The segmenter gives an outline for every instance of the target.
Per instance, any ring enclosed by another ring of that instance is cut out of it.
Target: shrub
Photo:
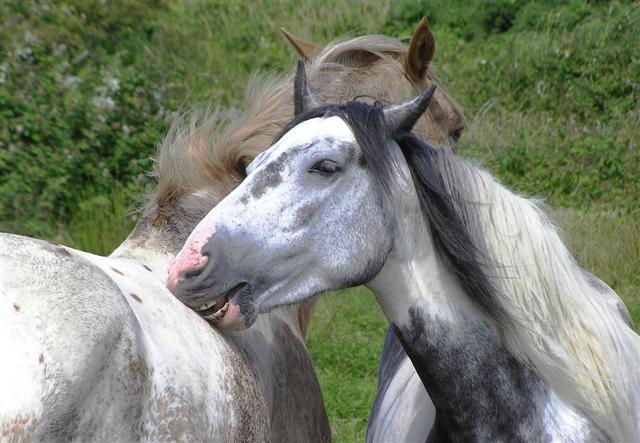
[[[0,213],[2,219],[25,220],[64,219],[74,207],[80,194],[87,197],[97,193],[110,193],[114,187],[125,189],[133,182],[139,183],[143,172],[151,166],[148,158],[161,138],[166,125],[160,83],[154,71],[144,64],[144,47],[153,33],[153,18],[160,6],[146,3],[115,3],[108,6],[101,3],[25,3],[5,3],[0,8],[0,20],[4,25],[0,31],[0,185]]]

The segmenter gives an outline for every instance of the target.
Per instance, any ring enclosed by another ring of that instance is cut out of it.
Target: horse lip
[[[217,300],[215,305],[211,307],[201,311],[195,311],[202,317],[206,317],[216,313],[218,311],[223,308],[225,303],[231,303],[231,301],[236,295],[240,294],[240,296],[247,294],[251,292],[250,286],[247,282],[243,282],[234,286],[230,289],[220,295],[210,298]],[[216,308],[217,304],[221,302],[222,300],[226,300],[220,308]]]

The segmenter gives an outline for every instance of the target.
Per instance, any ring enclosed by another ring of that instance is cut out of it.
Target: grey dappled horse
[[[610,289],[599,287],[574,261],[549,221],[535,203],[512,193],[487,173],[446,149],[431,147],[409,132],[426,108],[433,93],[432,87],[413,100],[384,109],[356,102],[322,106],[308,88],[303,68],[300,64],[295,89],[296,116],[272,146],[249,165],[247,179],[200,222],[170,268],[169,289],[188,306],[211,317],[220,328],[246,329],[262,314],[331,290],[365,284],[372,289],[436,407],[435,422],[428,440],[527,441],[640,441],[640,340],[621,313],[618,297]]]

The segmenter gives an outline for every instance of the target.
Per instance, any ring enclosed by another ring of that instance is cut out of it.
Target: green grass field
[[[408,38],[423,14],[429,16],[438,46],[434,65],[449,90],[465,109],[469,118],[460,153],[478,160],[505,183],[523,194],[544,197],[579,262],[611,285],[626,302],[637,327],[640,323],[640,59],[640,5],[636,3],[493,1],[489,3],[400,1],[360,2],[264,2],[133,3],[61,2],[50,4],[22,2],[0,3],[0,229],[59,241],[78,248],[105,254],[114,249],[135,224],[141,197],[154,183],[143,174],[152,167],[151,158],[173,115],[206,103],[238,110],[243,88],[252,73],[289,72],[296,57],[277,30],[281,25],[302,37],[323,44],[343,34],[381,33]],[[361,288],[324,296],[314,314],[308,342],[321,381],[335,441],[362,441],[369,409],[375,393],[376,375],[386,324],[371,293]]]

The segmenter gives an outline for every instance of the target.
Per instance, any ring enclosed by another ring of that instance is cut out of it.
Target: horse
[[[247,167],[247,178],[199,223],[169,268],[168,288],[183,302],[196,311],[211,312],[224,305],[226,311],[214,318],[219,328],[248,329],[262,313],[330,291],[366,283],[373,292],[435,406],[435,422],[426,441],[640,441],[640,339],[611,301],[618,297],[612,292],[605,298],[573,258],[539,205],[508,190],[487,172],[448,149],[431,146],[410,132],[434,95],[434,85],[408,101],[385,107],[353,101],[343,105],[323,105],[310,89],[301,62],[295,81],[295,117],[268,148]]]
[[[49,242],[7,234],[0,235],[2,309],[0,313],[0,349],[5,358],[0,370],[0,433],[3,439],[89,439],[144,440],[154,439],[289,440],[329,440],[330,433],[319,387],[303,341],[313,303],[283,308],[261,318],[251,332],[225,332],[210,327],[201,317],[177,302],[165,287],[167,264],[202,217],[243,179],[245,165],[267,146],[293,114],[291,77],[279,79],[252,80],[246,93],[244,114],[230,121],[218,113],[189,115],[174,123],[159,150],[155,166],[158,183],[137,226],[119,248],[105,258]],[[309,59],[309,70],[326,89],[320,91],[327,99],[342,100],[362,94],[382,100],[397,99],[433,82],[441,84],[428,68],[433,54],[433,37],[427,25],[421,24],[408,48],[394,38],[367,36],[331,44]],[[443,91],[432,116],[422,120],[424,135],[455,148],[463,123],[462,114],[453,100]]]

